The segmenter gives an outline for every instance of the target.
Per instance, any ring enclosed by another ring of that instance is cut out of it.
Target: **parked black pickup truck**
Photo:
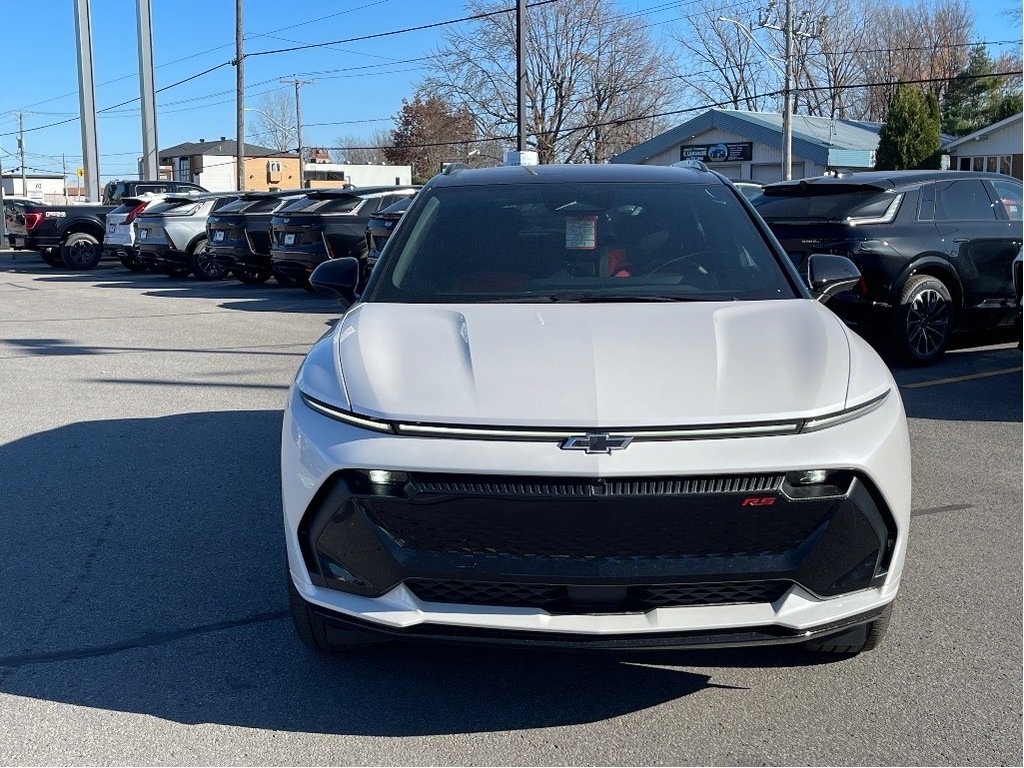
[[[73,269],[93,269],[101,257],[106,214],[117,206],[87,205],[52,206],[39,204],[28,204],[15,218],[9,227],[15,248],[39,251],[46,262],[52,266]]]
[[[52,266],[78,270],[93,269],[103,256],[102,242],[105,234],[105,216],[119,206],[121,197],[148,192],[174,192],[188,190],[207,191],[197,185],[185,182],[167,181],[129,181],[108,182],[104,190],[104,205],[27,205],[9,226],[13,247],[39,251],[46,262]]]

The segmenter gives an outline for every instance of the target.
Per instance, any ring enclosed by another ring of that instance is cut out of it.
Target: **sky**
[[[390,128],[404,98],[410,98],[425,73],[422,58],[435,50],[443,38],[438,28],[279,54],[252,55],[299,44],[343,40],[455,19],[468,15],[460,0],[244,0],[246,106],[256,107],[262,94],[282,90],[293,96],[295,90],[278,79],[299,77],[316,81],[302,88],[303,139],[306,146],[336,146],[340,135],[368,137],[376,130]],[[73,0],[37,0],[31,3],[1,1],[0,12],[4,73],[0,82],[0,155],[5,171],[19,165],[16,136],[19,110],[24,112],[26,167],[36,171],[62,173],[62,153],[70,176],[81,163],[81,136],[78,123],[77,70]],[[142,147],[138,102],[114,106],[139,96],[136,38],[136,0],[92,0],[93,42],[97,109],[115,107],[100,114],[98,127],[101,179],[135,177]],[[158,90],[234,59],[234,0],[152,0],[154,57]],[[157,94],[159,144],[161,149],[186,141],[235,136],[235,68],[228,65]],[[975,13],[975,40],[1020,39],[1020,31],[1000,12],[1013,6],[1016,0],[968,0]],[[644,15],[657,34],[667,34],[680,17],[680,3],[661,0],[619,0],[622,10]],[[247,113],[248,140],[256,115]],[[697,0],[682,3],[692,8]]]

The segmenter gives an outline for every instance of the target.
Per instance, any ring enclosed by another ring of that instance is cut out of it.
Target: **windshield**
[[[770,188],[752,202],[765,220],[777,221],[794,220],[840,221],[849,216],[878,216],[883,215],[893,199],[892,194],[887,194],[875,188],[850,189],[849,187],[831,190],[824,185],[816,187],[793,185],[784,187]]]
[[[792,298],[797,295],[765,239],[729,188],[719,185],[640,183],[563,183],[436,188],[426,191],[410,213],[415,218],[398,232],[365,299],[369,301],[418,302],[556,301],[672,301]]]

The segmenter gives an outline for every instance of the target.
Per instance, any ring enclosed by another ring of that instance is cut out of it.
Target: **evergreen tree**
[[[927,167],[934,162],[933,158],[940,147],[938,111],[918,87],[900,84],[890,105],[886,122],[881,129],[875,167],[882,170],[901,170]]]
[[[998,121],[996,116],[1014,105],[1003,106],[1003,78],[993,75],[996,70],[995,65],[984,46],[976,46],[972,51],[968,64],[950,83],[944,95],[942,114],[942,132],[957,136],[964,136]]]

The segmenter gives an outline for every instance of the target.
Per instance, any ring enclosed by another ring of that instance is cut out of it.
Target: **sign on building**
[[[735,143],[720,143],[704,145],[684,145],[680,147],[680,160],[696,160],[704,162],[727,162],[750,161],[752,157],[752,142],[739,142]]]

